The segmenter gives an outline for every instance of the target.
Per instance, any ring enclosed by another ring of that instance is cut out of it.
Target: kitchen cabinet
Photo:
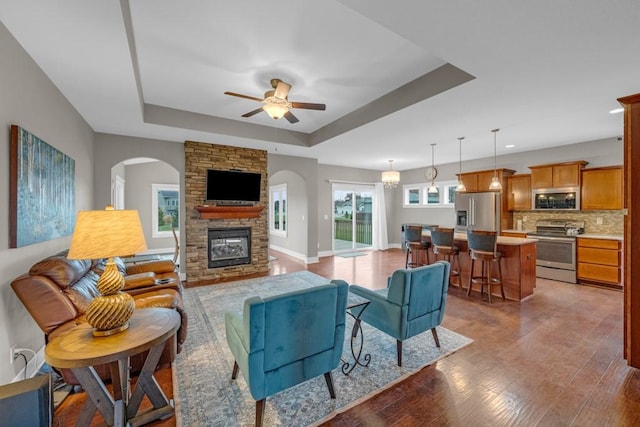
[[[622,190],[622,166],[613,166],[611,167],[605,167],[588,169],[582,170],[582,181],[581,206],[582,210],[621,210],[623,205]]]
[[[533,189],[544,188],[576,187],[581,186],[581,170],[589,163],[585,161],[581,160],[579,161],[553,164],[534,166],[528,166],[531,170],[531,186]]]
[[[509,211],[530,210],[531,208],[532,197],[531,192],[531,174],[522,174],[520,175],[515,175],[507,177],[507,189],[505,195],[507,199],[507,208]]]
[[[578,280],[598,284],[612,285],[620,288],[622,264],[621,241],[612,239],[586,238],[577,238],[577,263],[578,267],[577,276]]]
[[[464,173],[456,176],[464,183],[467,193],[490,191],[489,186],[494,175],[494,169]],[[508,209],[508,204],[506,194],[507,184],[507,179],[515,173],[515,170],[500,168],[495,170],[503,189],[500,191],[501,195],[501,214],[500,229],[508,229],[512,227],[512,211]]]

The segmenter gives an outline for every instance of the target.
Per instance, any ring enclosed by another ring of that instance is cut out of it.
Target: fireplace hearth
[[[247,264],[251,263],[251,227],[244,227],[242,228],[208,228],[208,268],[215,268]]]

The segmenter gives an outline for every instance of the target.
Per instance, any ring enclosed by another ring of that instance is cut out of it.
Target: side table
[[[348,361],[342,360],[343,364],[341,369],[344,375],[349,375],[357,365],[365,367],[369,365],[371,358],[369,353],[362,355],[362,353],[364,342],[364,337],[361,324],[361,315],[371,302],[369,300],[361,296],[349,292],[347,306],[347,314],[353,318],[354,324],[351,333],[350,346],[351,354],[353,358],[353,364]],[[355,343],[358,336],[359,333],[360,339]],[[362,356],[364,363],[360,360]]]
[[[156,367],[167,341],[174,338],[181,321],[179,314],[174,310],[163,308],[144,308],[135,311],[129,322],[129,328],[122,332],[106,337],[93,337],[91,325],[85,324],[79,325],[50,341],[45,347],[45,359],[48,364],[57,368],[70,368],[89,397],[78,418],[76,426],[88,426],[96,411],[100,412],[107,424],[111,426],[137,426],[172,415],[174,410],[172,403],[167,399],[153,376]],[[133,389],[129,391],[129,357],[143,352],[149,350],[144,364]],[[113,396],[109,392],[93,366],[109,363],[113,388]],[[154,408],[144,413],[138,414],[138,409],[146,394]]]

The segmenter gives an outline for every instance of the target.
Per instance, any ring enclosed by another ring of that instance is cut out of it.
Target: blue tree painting
[[[24,129],[13,125],[11,131],[11,220],[11,247],[16,248],[65,236],[72,234],[75,221],[75,161],[71,158]]]

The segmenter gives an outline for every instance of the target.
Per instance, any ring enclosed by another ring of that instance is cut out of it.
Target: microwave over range
[[[532,206],[534,210],[580,210],[580,187],[563,187],[565,188],[541,189],[534,189],[532,192]]]

